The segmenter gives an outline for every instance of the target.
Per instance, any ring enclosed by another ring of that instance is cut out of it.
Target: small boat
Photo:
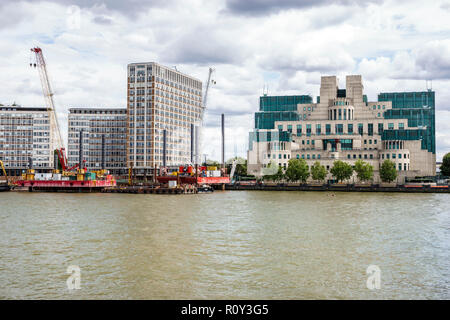
[[[209,185],[202,185],[197,188],[198,192],[214,192],[214,189]]]
[[[9,184],[5,183],[0,183],[0,192],[9,191],[10,191],[11,188]]]

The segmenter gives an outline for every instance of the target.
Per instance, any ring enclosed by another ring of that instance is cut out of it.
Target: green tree
[[[285,175],[281,166],[278,166],[278,170],[276,174],[273,175],[273,180],[276,181],[280,181],[284,179],[285,177]]]
[[[288,162],[288,167],[285,174],[287,179],[290,181],[297,181],[306,182],[306,181],[310,174],[309,171],[309,167],[304,159],[290,159]]]
[[[353,169],[351,165],[347,163],[340,160],[336,160],[335,162],[334,160],[333,166],[330,171],[331,173],[336,179],[339,182],[349,179],[352,175],[353,173]]]
[[[447,153],[443,158],[442,164],[440,167],[441,174],[444,176],[450,176],[450,153]]]
[[[397,171],[395,167],[395,163],[393,161],[389,160],[385,160],[382,164],[380,168],[380,177],[383,182],[387,182],[389,183],[393,181],[397,178]]]
[[[355,163],[355,167],[354,169],[357,174],[358,179],[361,181],[367,181],[372,179],[373,177],[373,166],[368,163],[361,160],[357,160]]]
[[[325,179],[328,173],[328,172],[325,167],[326,166],[321,165],[319,161],[316,161],[312,167],[311,168],[311,175],[313,180],[322,181]]]

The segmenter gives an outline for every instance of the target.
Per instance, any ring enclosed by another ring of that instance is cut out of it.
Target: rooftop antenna
[[[426,85],[427,91],[432,91],[432,79],[427,79],[426,81]],[[427,85],[431,84],[430,85],[430,86]]]
[[[268,94],[269,89],[268,88],[268,84],[264,84],[263,87],[263,96],[267,96]]]

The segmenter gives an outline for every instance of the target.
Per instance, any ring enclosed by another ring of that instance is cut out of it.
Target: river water
[[[450,299],[450,194],[352,193],[298,192],[228,191],[210,194],[188,195],[73,194],[0,192],[0,299],[292,299]],[[376,265],[380,270],[381,289],[368,290],[366,282],[368,277],[366,270],[369,265]],[[66,281],[69,276],[66,272],[69,266],[78,266],[80,270],[80,290],[69,290]]]

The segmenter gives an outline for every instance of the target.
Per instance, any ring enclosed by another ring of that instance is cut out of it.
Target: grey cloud
[[[193,30],[188,33],[175,38],[169,46],[162,52],[161,56],[167,61],[173,63],[198,64],[198,65],[215,64],[222,64],[237,63],[243,59],[243,51],[235,40],[228,37],[217,32],[205,32],[206,29],[201,27]]]
[[[113,23],[113,19],[109,17],[102,15],[97,15],[99,16],[95,16],[93,20],[96,23],[105,25],[109,25]]]
[[[349,5],[366,5],[369,3],[380,3],[384,1],[380,0],[244,0],[226,0],[226,10],[231,13],[243,15],[258,16],[271,14],[286,10],[295,9],[306,9],[308,8],[335,4],[348,6]]]
[[[135,17],[147,10],[154,7],[165,7],[171,4],[174,0],[129,0],[125,1],[121,0],[22,0],[22,2],[34,3],[47,2],[53,2],[62,5],[72,6],[73,5],[83,8],[92,9],[99,12],[106,11],[115,11],[130,17]],[[17,0],[1,0],[0,6],[11,3],[17,3]]]
[[[416,64],[420,69],[424,71],[426,77],[432,79],[450,79],[450,40],[446,40],[439,42],[433,42],[418,50],[416,60]]]

